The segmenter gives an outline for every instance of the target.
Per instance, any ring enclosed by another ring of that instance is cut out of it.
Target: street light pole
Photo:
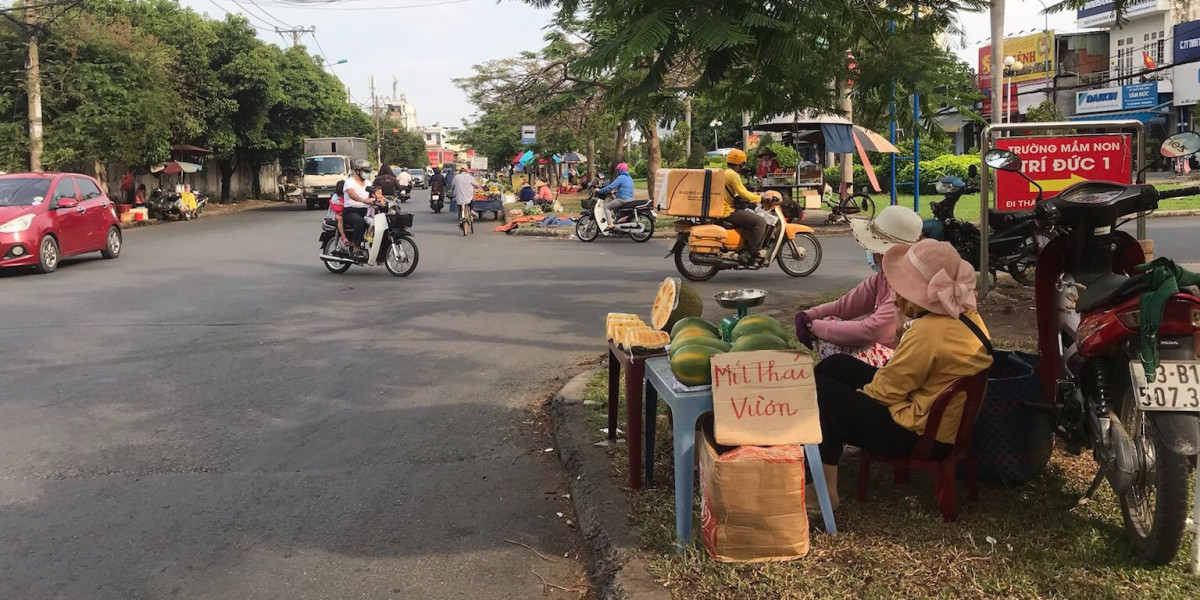
[[[714,119],[710,123],[710,128],[712,128],[714,137],[714,153],[718,148],[717,128],[724,124],[719,120]]]

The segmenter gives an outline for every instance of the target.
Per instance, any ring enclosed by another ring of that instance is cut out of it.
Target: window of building
[[[1114,77],[1122,77],[1134,74],[1134,56],[1133,37],[1117,38],[1117,56],[1114,67]]]

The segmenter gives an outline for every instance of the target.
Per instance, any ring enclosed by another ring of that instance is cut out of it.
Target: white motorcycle
[[[582,211],[576,222],[576,235],[581,241],[588,242],[595,241],[600,235],[611,236],[625,235],[638,242],[648,241],[654,234],[656,216],[649,199],[628,201],[615,210],[611,227],[604,203],[609,194],[598,194],[593,187],[588,197],[581,201]]]
[[[411,274],[416,268],[419,257],[418,249],[409,230],[413,222],[413,214],[400,212],[398,203],[389,202],[386,210],[378,212],[369,220],[372,226],[364,236],[365,256],[355,256],[350,246],[343,240],[334,217],[326,217],[323,221],[322,231],[319,239],[322,252],[320,258],[331,273],[344,273],[352,266],[376,266],[381,262],[392,275],[399,277]]]

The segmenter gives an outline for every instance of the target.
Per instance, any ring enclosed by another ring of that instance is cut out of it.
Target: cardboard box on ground
[[[821,436],[811,355],[790,352],[760,351],[723,354],[712,356],[714,416],[704,422],[700,448],[702,507],[702,537],[710,557],[723,562],[784,561],[804,556],[809,550],[809,530],[804,498],[805,461],[803,443],[819,443]]]
[[[714,439],[712,418],[703,420],[699,449],[701,497],[701,535],[707,551],[712,559],[722,562],[759,562],[791,560],[806,555],[809,549],[809,528],[804,499],[805,473],[803,446],[793,445],[765,447],[755,446],[728,447],[719,445]]]

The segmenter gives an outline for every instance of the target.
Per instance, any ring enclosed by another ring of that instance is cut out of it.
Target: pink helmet
[[[619,172],[628,172],[629,170],[627,163],[623,162],[622,162],[617,165],[616,170]]]

